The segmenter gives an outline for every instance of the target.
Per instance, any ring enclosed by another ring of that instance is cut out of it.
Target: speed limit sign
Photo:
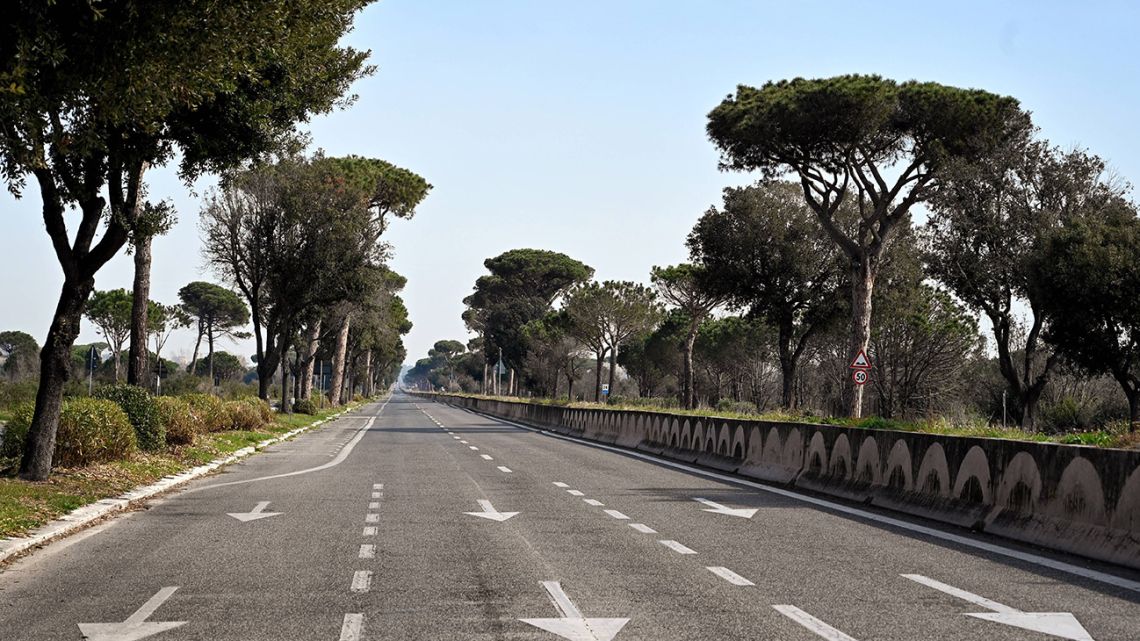
[[[857,370],[854,370],[852,376],[854,383],[858,385],[864,385],[868,380],[868,371],[861,369]]]

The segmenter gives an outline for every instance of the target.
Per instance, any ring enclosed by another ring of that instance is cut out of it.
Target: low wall
[[[1045,547],[1140,569],[1140,451],[806,424],[697,417],[656,412],[581,409],[445,395],[433,395],[446,403],[566,434],[638,450],[770,482],[803,488],[978,530]]]

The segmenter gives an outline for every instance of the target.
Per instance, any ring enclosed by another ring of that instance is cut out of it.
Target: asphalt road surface
[[[466,639],[569,640],[959,640],[1140,639],[1140,578],[1134,573],[930,525],[951,538],[886,524],[878,513],[847,504],[832,507],[621,452],[560,438],[398,393],[386,405],[374,404],[205,479],[140,510],[52,545],[0,571],[0,641],[66,639],[245,640]],[[953,536],[1003,547],[999,552],[964,544]]]

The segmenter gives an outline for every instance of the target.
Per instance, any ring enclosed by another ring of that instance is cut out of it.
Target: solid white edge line
[[[690,548],[674,540],[659,540],[658,542],[668,548],[678,553],[687,555],[696,554],[696,552]]]
[[[774,609],[827,641],[858,641],[852,637],[836,629],[798,608],[790,605],[772,605]]]
[[[339,641],[360,641],[363,629],[364,615],[361,613],[349,613],[344,615],[341,633]]]
[[[710,566],[705,568],[719,577],[736,586],[752,586],[756,584],[725,567],[721,566]]]
[[[553,438],[626,455],[709,478],[755,489],[841,513],[990,553],[1136,592],[1140,592],[1140,582],[1060,561],[947,532],[810,496],[745,479],[694,467],[634,450],[624,449],[528,426],[504,419],[484,415],[465,408],[459,408],[477,415]]]

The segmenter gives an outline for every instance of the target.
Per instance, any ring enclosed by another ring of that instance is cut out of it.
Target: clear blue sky
[[[384,0],[366,9],[349,41],[371,51],[378,73],[356,85],[357,104],[311,124],[316,145],[332,153],[380,157],[418,172],[436,186],[413,221],[396,221],[386,239],[395,246],[394,268],[410,279],[404,295],[416,327],[406,340],[412,362],[440,338],[464,339],[461,302],[482,270],[482,259],[516,247],[540,247],[564,252],[596,268],[598,278],[647,281],[650,266],[684,260],[683,238],[701,213],[718,200],[723,186],[748,182],[752,177],[717,172],[717,155],[704,136],[705,114],[736,86],[799,76],[818,77],[857,72],[980,88],[1018,97],[1047,138],[1062,146],[1081,145],[1104,157],[1124,180],[1140,180],[1140,137],[1133,112],[1140,99],[1140,51],[1135,32],[1140,16],[1137,4],[1121,2],[944,2],[937,8],[923,2],[847,2]],[[4,224],[0,329],[22,329],[43,340],[62,281],[39,217],[39,200],[32,190],[20,202],[0,195]],[[179,286],[204,277],[196,225],[199,199],[164,170],[150,173],[152,197],[173,198],[182,217],[175,231],[155,242],[154,299],[174,303]],[[130,258],[120,255],[96,278],[99,289],[130,286]],[[188,330],[172,338],[169,355],[188,354],[193,338]],[[224,347],[249,357],[253,346]],[[81,341],[96,339],[93,329],[85,324]]]

